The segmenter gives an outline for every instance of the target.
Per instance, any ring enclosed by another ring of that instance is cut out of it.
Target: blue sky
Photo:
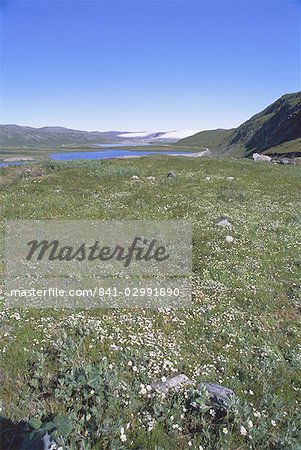
[[[223,127],[228,128],[238,125],[285,93],[300,90],[300,24],[301,2],[296,0],[236,1],[165,1],[101,1],[22,1],[1,0],[1,97],[0,122],[32,126],[57,125],[86,130],[199,130]]]

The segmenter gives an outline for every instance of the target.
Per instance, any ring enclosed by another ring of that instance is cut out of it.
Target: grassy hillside
[[[209,130],[200,132],[188,137],[181,140],[177,142],[177,145],[181,145],[196,146],[200,148],[209,148],[213,151],[217,149],[222,142],[229,136],[233,133],[234,129],[224,130],[226,129],[217,129],[215,130]]]
[[[301,92],[298,92],[290,94],[284,95],[264,110],[251,118],[236,129],[230,130],[214,130],[199,133],[178,142],[202,147],[205,146],[221,155],[244,156],[250,157],[254,152],[270,154],[277,153],[282,154],[291,153],[300,154],[301,124]]]
[[[264,110],[253,117],[236,129],[234,133],[222,143],[219,150],[224,153],[232,153],[238,150],[245,156],[251,156],[254,152],[263,153],[261,152],[269,153],[269,149],[290,141],[301,138],[301,92],[289,94],[283,96]]]
[[[36,166],[0,169],[0,215],[1,245],[2,249],[4,219],[191,219],[193,224],[193,308],[173,310],[129,310],[123,309],[80,311],[58,310],[12,310],[0,307],[0,415],[12,422],[0,422],[0,447],[9,450],[13,430],[20,419],[40,429],[42,423],[54,419],[61,447],[74,450],[133,449],[189,449],[271,449],[296,450],[300,443],[300,349],[301,339],[300,314],[301,309],[300,286],[300,167],[258,164],[248,160],[191,159],[159,156],[132,160],[72,162],[68,163],[44,162]],[[235,392],[236,396],[224,418],[218,420],[203,393],[194,389],[199,381],[222,384]],[[194,383],[190,386],[167,396],[149,392],[147,386],[154,381],[179,372],[186,374]],[[232,224],[231,229],[216,226],[216,219],[225,215]],[[178,177],[169,180],[166,175],[171,169]],[[228,234],[234,238],[233,242],[225,241]]]
[[[272,147],[264,151],[263,153],[270,155],[284,155],[297,154],[301,154],[301,139],[299,138],[297,139],[296,139],[284,142],[283,143],[276,146],[277,147]]]

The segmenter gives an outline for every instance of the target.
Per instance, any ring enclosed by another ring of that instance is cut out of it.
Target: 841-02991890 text
[[[74,297],[89,297],[93,298],[102,297],[173,297],[179,297],[181,293],[179,287],[157,287],[152,286],[138,287],[123,287],[121,288],[116,286],[108,287],[97,287],[82,289],[79,288],[75,289],[68,289],[68,290],[55,287],[49,287],[45,289],[30,288],[28,289],[11,289],[10,294],[11,297],[55,297],[63,297],[67,296]]]

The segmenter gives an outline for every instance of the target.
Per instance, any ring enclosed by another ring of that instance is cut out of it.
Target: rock
[[[176,178],[176,176],[174,172],[171,171],[167,173],[167,178]]]
[[[133,180],[139,180],[139,177],[135,175],[134,175],[130,178]]]
[[[25,168],[22,172],[21,176],[23,177],[21,178],[38,177],[44,177],[46,174],[41,168],[37,167],[31,167],[29,168]]]
[[[59,447],[51,438],[47,431],[43,437],[38,437],[34,439],[31,439],[31,432],[28,431],[28,426],[29,424],[23,421],[15,422],[0,416],[0,445],[1,449],[28,450],[57,450]]]
[[[178,390],[185,386],[190,384],[192,383],[187,376],[183,374],[181,374],[156,382],[151,385],[151,387],[153,391],[157,391],[165,393],[172,389]]]
[[[151,176],[148,176],[147,178],[146,176],[146,180],[151,181],[155,181],[155,177]]]
[[[206,395],[212,404],[214,406],[218,408],[219,409],[223,409],[223,410],[227,409],[229,400],[233,397],[235,396],[234,392],[231,390],[225,387],[215,384],[208,383],[202,382],[197,387],[198,390],[201,391],[205,390]]]
[[[29,436],[25,437],[25,438],[21,443],[19,447],[17,447],[17,450],[50,450],[48,449],[54,450],[58,449],[58,447],[50,438],[49,434],[47,433],[46,433],[41,440],[31,440]]]
[[[206,179],[208,181],[212,178],[208,176],[204,179]]]
[[[254,153],[252,156],[254,161],[258,161],[271,162],[272,158],[270,156],[266,155],[262,155],[258,153]]]
[[[279,162],[279,163],[284,165],[289,164],[290,164],[290,160],[287,158],[282,158]]]
[[[222,217],[217,220],[216,225],[224,227],[227,227],[232,228],[232,224],[229,222],[227,218],[223,217]]]
[[[234,179],[234,177],[230,176],[226,177],[226,180],[231,181],[235,180]]]
[[[227,235],[225,239],[226,241],[226,242],[230,243],[234,242],[234,237],[229,235],[228,236]]]

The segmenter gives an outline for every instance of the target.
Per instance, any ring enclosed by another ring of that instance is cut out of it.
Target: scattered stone
[[[134,175],[130,178],[133,180],[139,180],[139,177],[135,175]]]
[[[258,161],[271,162],[272,158],[270,156],[266,155],[262,155],[258,153],[254,153],[252,156],[254,161]]]
[[[282,158],[279,162],[279,163],[284,165],[289,164],[290,164],[290,160],[287,158]]]
[[[55,443],[48,432],[41,436],[37,432],[37,437],[31,436],[31,431],[28,430],[31,428],[30,423],[23,421],[13,422],[9,419],[4,418],[0,414],[0,446],[1,450],[9,449],[14,450],[59,450],[59,445]]]
[[[223,217],[219,218],[216,222],[216,225],[224,227],[227,227],[232,228],[232,224],[229,222],[227,218]]]
[[[212,404],[219,409],[226,410],[228,406],[228,403],[231,398],[235,396],[234,392],[231,390],[225,387],[215,384],[208,383],[202,382],[197,387],[198,390],[201,391],[205,390],[206,395]]]
[[[155,181],[155,177],[151,176],[148,176],[147,178],[146,176],[146,180],[151,181]]]
[[[235,241],[233,240],[235,240],[233,236],[227,235],[229,236],[226,236],[225,240],[227,241],[225,242],[231,243]]]
[[[179,390],[183,387],[192,383],[187,376],[183,374],[179,374],[179,375],[164,379],[166,377],[163,377],[163,380],[156,382],[151,385],[152,390],[154,391],[158,391],[164,393],[168,392],[171,389]]]
[[[29,435],[25,437],[18,447],[17,446],[16,450],[57,450],[58,446],[51,440],[49,435],[47,432],[43,437],[42,439],[36,440],[31,440]]]
[[[45,171],[38,167],[31,167],[29,168],[25,168],[22,172],[22,178],[37,177],[43,177],[46,175]]]
[[[167,178],[176,178],[176,176],[174,172],[171,171],[167,173]]]
[[[226,180],[231,181],[235,180],[234,179],[234,177],[230,176],[226,177]]]

